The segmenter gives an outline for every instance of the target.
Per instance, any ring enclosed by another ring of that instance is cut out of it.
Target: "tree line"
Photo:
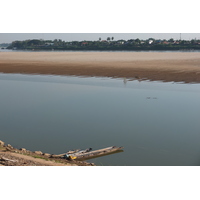
[[[144,40],[138,39],[140,38],[135,39],[123,40],[124,39],[118,40],[114,40],[114,37],[107,37],[106,40],[102,40],[102,38],[100,38],[96,41],[64,41],[60,39],[50,40],[36,39],[20,41],[14,41],[6,48],[8,49],[23,50],[94,50],[107,51],[112,50],[110,51],[121,50],[199,50],[200,48],[200,40],[193,39],[191,40],[175,40],[172,38],[168,40],[164,39],[162,39],[164,40],[151,38]]]

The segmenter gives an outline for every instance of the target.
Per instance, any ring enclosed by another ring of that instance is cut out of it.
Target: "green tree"
[[[174,43],[174,39],[172,38],[168,40],[168,42],[173,43]]]
[[[192,45],[197,44],[196,39],[192,39],[191,42]]]
[[[142,43],[141,42],[139,38],[138,38],[134,41],[138,44]]]
[[[40,40],[35,39],[28,41],[27,45],[28,44],[30,46],[38,45],[42,44],[42,41]]]

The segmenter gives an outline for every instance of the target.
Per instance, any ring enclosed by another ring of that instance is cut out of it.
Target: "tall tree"
[[[168,40],[168,42],[173,43],[174,41],[174,39],[172,38]]]
[[[138,44],[140,44],[140,39],[138,38],[134,41]]]

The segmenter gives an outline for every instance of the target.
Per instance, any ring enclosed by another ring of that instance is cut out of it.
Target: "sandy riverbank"
[[[130,78],[168,81],[183,82],[196,82],[200,83],[200,52],[0,52],[0,72],[5,73],[15,73],[38,74],[68,75],[89,76],[123,77]]]

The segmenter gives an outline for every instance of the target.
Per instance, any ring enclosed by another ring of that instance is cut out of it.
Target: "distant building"
[[[123,44],[127,41],[123,40],[118,40],[117,43],[119,44]]]
[[[54,45],[54,43],[45,43],[45,46],[50,46]]]
[[[80,45],[84,46],[88,44],[88,42],[82,42],[82,44]]]
[[[165,41],[163,41],[163,44],[169,44],[169,42]]]
[[[156,45],[157,44],[159,44],[163,41],[159,40],[155,40]]]
[[[151,44],[155,41],[152,40],[149,40],[148,43]]]

